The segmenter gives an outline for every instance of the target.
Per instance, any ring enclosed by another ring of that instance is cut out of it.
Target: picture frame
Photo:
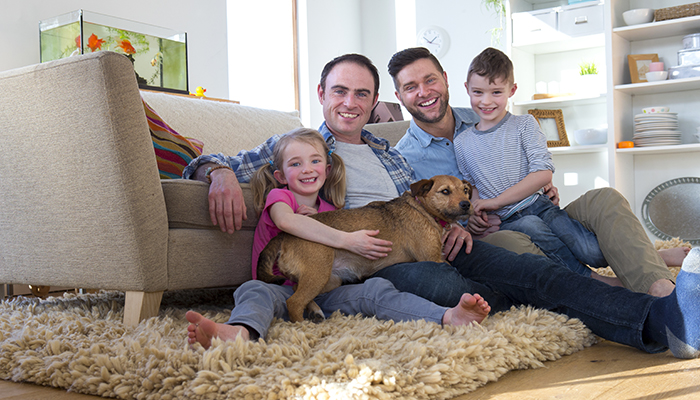
[[[552,110],[532,109],[527,112],[534,116],[537,120],[541,128],[547,139],[547,147],[564,147],[570,145],[566,131],[564,122],[563,113],[561,109]]]
[[[633,83],[638,83],[647,82],[646,76],[646,72],[649,72],[651,62],[659,62],[658,54],[632,54],[628,56],[628,61],[630,73],[631,81]]]

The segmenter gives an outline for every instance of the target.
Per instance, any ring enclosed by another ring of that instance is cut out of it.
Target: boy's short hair
[[[501,78],[510,84],[514,84],[514,78],[513,65],[508,56],[501,51],[497,49],[489,47],[484,50],[472,60],[467,75],[467,83],[473,74],[488,78],[489,83],[494,83],[496,79]]]
[[[420,59],[429,59],[433,64],[441,75],[444,71],[438,60],[427,48],[421,47],[416,47],[412,48],[408,48],[395,53],[391,58],[388,64],[388,71],[394,82],[395,89],[398,90],[397,74],[407,66]]]

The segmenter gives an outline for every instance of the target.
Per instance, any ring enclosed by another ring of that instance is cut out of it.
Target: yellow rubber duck
[[[205,89],[200,86],[198,86],[195,93],[190,93],[198,97],[205,97],[205,95],[206,89]]]

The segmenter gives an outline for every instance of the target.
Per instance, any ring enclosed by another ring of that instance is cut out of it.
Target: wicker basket
[[[678,6],[659,9],[655,10],[655,21],[660,21],[700,15],[700,3],[694,3],[690,4]]]

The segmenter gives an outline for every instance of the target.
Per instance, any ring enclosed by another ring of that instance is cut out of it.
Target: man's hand
[[[229,169],[221,168],[210,172],[211,183],[208,196],[210,217],[213,224],[219,226],[223,232],[227,232],[231,234],[242,228],[242,221],[247,219],[247,212],[241,187],[234,172]]]
[[[453,261],[458,254],[463,245],[465,246],[465,251],[468,255],[471,251],[473,243],[471,235],[458,224],[452,224],[450,231],[443,236],[443,253],[449,261]]]
[[[468,219],[467,229],[472,235],[472,239],[480,239],[486,237],[486,236],[499,230],[501,221],[497,215],[493,214],[487,214],[483,213],[482,216],[474,214]]]
[[[548,184],[543,187],[546,196],[548,196],[554,205],[558,206],[560,201],[558,190],[553,184],[551,181]]]

